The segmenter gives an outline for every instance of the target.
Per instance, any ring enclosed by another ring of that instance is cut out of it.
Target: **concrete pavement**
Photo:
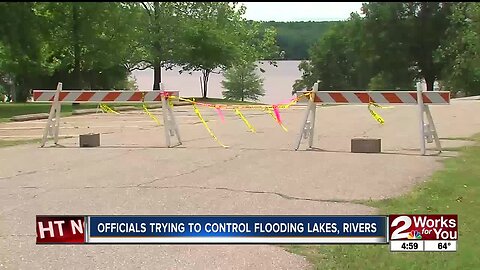
[[[298,107],[282,112],[282,119],[290,132],[284,132],[269,115],[254,110],[242,111],[258,132],[252,134],[232,111],[225,112],[226,122],[219,121],[215,110],[200,108],[211,129],[228,149],[221,148],[209,135],[189,106],[175,108],[184,145],[171,149],[164,147],[164,131],[142,112],[126,112],[119,115],[102,114],[75,116],[62,119],[60,135],[76,136],[60,140],[61,147],[40,148],[36,145],[25,145],[0,149],[0,266],[11,269],[104,268],[229,269],[300,269],[310,267],[304,258],[287,252],[278,246],[131,245],[127,246],[35,246],[34,215],[128,214],[133,215],[206,214],[373,214],[376,210],[352,202],[361,199],[380,199],[400,195],[412,189],[416,183],[423,181],[442,165],[439,161],[456,153],[446,151],[440,155],[419,156],[418,113],[416,106],[396,106],[392,109],[375,109],[387,121],[382,127],[371,118],[366,106],[338,106],[318,108],[314,145],[317,151],[305,151],[305,145],[298,151],[292,150],[304,110]],[[480,102],[463,100],[444,106],[430,106],[440,137],[468,137],[480,131]],[[0,124],[0,139],[39,138],[46,120]],[[350,138],[363,136],[381,138],[384,154],[350,154]],[[78,148],[78,134],[100,131],[102,148]],[[444,147],[466,145],[469,141],[455,140],[441,140]],[[161,122],[160,110],[153,110]]]

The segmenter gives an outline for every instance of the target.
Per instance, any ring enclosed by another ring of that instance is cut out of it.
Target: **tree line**
[[[460,91],[467,95],[480,94],[480,20],[480,3],[465,2],[371,2],[364,3],[360,14],[352,13],[349,19],[333,26],[309,49],[309,60],[301,63],[299,67],[303,74],[301,79],[297,80],[293,87],[297,90],[309,88],[318,80],[320,89],[333,90],[386,89],[390,90],[401,89],[415,89],[415,81],[424,79],[428,90],[434,90],[434,82],[439,82],[441,89],[450,91],[455,94]]]
[[[202,71],[203,97],[207,96],[208,77],[212,72],[238,65],[246,65],[262,59],[279,59],[279,49],[276,43],[276,30],[271,27],[263,27],[260,23],[244,19],[245,7],[236,3],[222,2],[98,2],[94,3],[78,2],[1,2],[0,7],[0,90],[6,94],[15,96],[15,101],[26,101],[32,88],[52,89],[59,80],[70,89],[135,89],[134,83],[127,78],[131,71],[152,68],[154,73],[153,90],[160,90],[161,71],[180,65],[182,72]]]
[[[267,22],[262,22],[262,27],[266,28],[273,27],[277,33],[276,40],[280,50],[284,52],[284,60],[305,60],[309,59],[308,49],[316,42],[334,25],[340,23],[333,21],[326,21],[316,22],[312,21],[292,22],[279,22],[269,21]]]
[[[480,94],[480,63],[478,54],[480,47],[480,4],[467,2],[399,2],[365,3],[360,14],[352,13],[349,19],[339,22],[255,22],[244,19],[245,7],[234,3],[224,2],[101,2],[93,3],[71,2],[0,2],[0,92],[14,96],[16,101],[26,100],[34,88],[53,88],[59,80],[70,89],[135,89],[134,82],[129,80],[130,71],[152,68],[154,76],[153,90],[159,90],[162,71],[180,65],[181,72],[202,71],[202,96],[207,97],[209,75],[213,73],[235,67],[231,72],[247,76],[256,66],[251,64],[267,58],[271,64],[280,59],[306,59],[298,66],[304,75],[293,85],[294,90],[309,88],[319,79],[321,89],[339,90],[412,89],[416,80],[425,79],[428,90],[433,90],[434,82],[440,82],[441,89],[456,92],[461,91],[468,95]],[[239,97],[245,96],[240,88]],[[240,81],[234,85],[246,85]]]

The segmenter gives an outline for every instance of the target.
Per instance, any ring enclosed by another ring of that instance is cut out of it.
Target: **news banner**
[[[86,216],[36,216],[36,244],[42,244],[385,244],[389,244],[392,252],[437,251],[456,251],[458,235],[458,215],[406,215],[370,216],[243,216],[101,216],[96,215]]]

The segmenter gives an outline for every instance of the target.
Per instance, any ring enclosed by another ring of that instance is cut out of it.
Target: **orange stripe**
[[[38,99],[39,99],[43,92],[42,92],[35,90],[33,92],[33,97],[36,102]]]
[[[105,96],[102,100],[103,101],[115,101],[121,93],[117,91],[113,92],[110,92],[106,95]]]
[[[81,93],[75,101],[90,101],[90,100],[95,93],[96,92],[84,92],[82,93]]]
[[[329,93],[329,95],[336,101],[334,102],[341,103],[348,103],[348,100],[342,95],[344,94],[338,93]]]
[[[174,95],[173,92],[166,92],[168,91],[164,92],[164,95],[167,100],[170,96]]]
[[[64,91],[60,92],[59,99],[59,101],[61,101],[71,92],[62,92]],[[55,97],[55,95],[53,95],[49,100],[49,101],[53,101]]]
[[[413,97],[411,98],[415,98],[413,99],[418,102],[417,98],[417,94],[415,93],[408,93]]]
[[[369,103],[371,101],[370,98],[369,94],[367,93],[355,93],[355,94],[359,99],[362,103]]]
[[[440,94],[443,99],[448,103],[450,102],[450,92],[446,92],[448,93],[442,93]]]
[[[154,101],[161,101],[161,92],[158,92],[154,99]]]
[[[70,94],[70,92],[65,92],[61,91],[59,97],[59,101],[63,101],[68,94]]]
[[[134,92],[130,98],[129,97],[128,101],[142,101],[143,93],[144,92]]]
[[[394,93],[382,93],[382,94],[389,103],[403,103],[401,99]]]
[[[423,102],[426,103],[432,103],[432,101],[427,97],[426,93],[424,93],[422,94],[423,98]]]
[[[178,97],[179,95],[178,91],[166,91],[165,93],[169,95],[167,96],[174,96]]]

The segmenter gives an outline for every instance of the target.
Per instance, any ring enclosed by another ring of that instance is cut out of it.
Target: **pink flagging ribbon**
[[[216,105],[215,108],[217,112],[217,113],[219,116],[222,122],[226,121],[224,119],[223,111],[222,113],[220,106]]]
[[[278,105],[274,105],[272,106],[274,111],[274,112],[277,119],[277,121],[279,124],[283,124],[282,123],[280,116],[280,113],[278,107]]]
[[[291,97],[293,98],[286,99],[278,103],[280,105],[288,104],[289,103],[296,99],[298,97]]]

